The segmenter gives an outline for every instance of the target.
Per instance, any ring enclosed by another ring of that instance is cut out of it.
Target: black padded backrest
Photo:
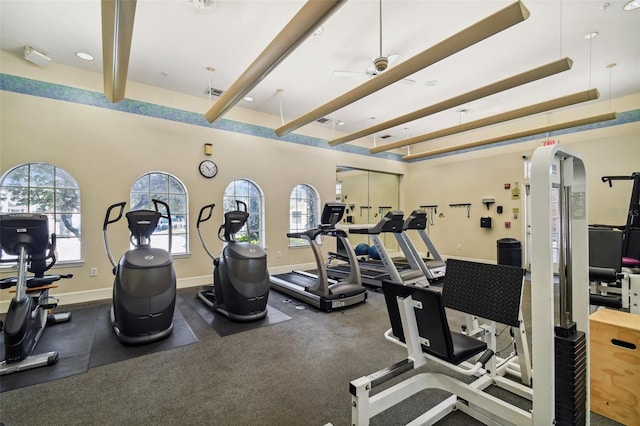
[[[623,232],[617,229],[602,227],[589,227],[589,266],[599,268],[608,268],[613,269],[617,272],[621,272],[622,261],[623,239]]]
[[[443,293],[444,305],[449,308],[512,326],[519,326],[518,318],[520,307],[524,270],[518,267],[471,262],[454,259],[447,259],[447,270],[444,278]]]
[[[411,296],[414,301],[419,301],[422,305],[422,309],[414,309],[420,337],[428,342],[428,346],[422,345],[424,351],[440,358],[448,360],[453,358],[453,344],[441,294],[427,288],[408,286],[383,280],[383,289],[394,336],[405,343],[405,339],[398,304],[396,298]]]

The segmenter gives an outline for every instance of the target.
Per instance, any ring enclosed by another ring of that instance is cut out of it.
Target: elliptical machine
[[[48,313],[57,307],[58,299],[49,295],[49,289],[58,287],[51,284],[63,278],[71,278],[72,274],[64,275],[44,275],[56,262],[56,234],[48,235],[48,216],[40,214],[19,213],[0,215],[0,258],[3,250],[12,258],[0,259],[2,263],[18,263],[18,275],[0,280],[0,288],[5,289],[16,285],[16,294],[12,299],[6,317],[4,328],[4,339],[5,359],[0,364],[0,376],[43,366],[55,364],[58,360],[58,352],[54,351],[33,355],[34,350],[47,324],[70,321],[71,313]],[[34,276],[27,276],[27,272],[32,272]]]
[[[111,205],[106,212],[103,229],[104,242],[106,251],[113,268],[114,275],[113,302],[110,313],[111,324],[116,335],[123,344],[138,345],[154,342],[168,337],[173,329],[173,318],[176,296],[176,276],[171,255],[172,225],[170,210],[167,203],[154,199],[155,210],[134,210],[126,213],[131,241],[135,248],[127,251],[116,264],[109,247],[107,231],[108,225],[119,221],[122,217],[126,202],[122,202]],[[168,222],[168,250],[150,247],[150,238],[157,226],[160,218],[166,218]],[[119,207],[119,213],[115,219],[111,219],[111,211]],[[159,205],[165,206],[166,215],[160,214]]]
[[[215,204],[210,204],[202,207],[199,213],[197,224],[198,235],[205,251],[213,261],[214,266],[213,277],[213,285],[205,286],[197,295],[209,308],[226,316],[232,320],[242,322],[248,322],[263,319],[267,314],[267,304],[270,285],[266,252],[259,246],[254,244],[236,241],[235,235],[246,223],[249,216],[246,203],[236,200],[237,210],[224,213],[224,220],[218,231],[218,238],[226,244],[223,249],[220,257],[216,258],[211,252],[207,246],[200,230],[200,224],[211,218]]]

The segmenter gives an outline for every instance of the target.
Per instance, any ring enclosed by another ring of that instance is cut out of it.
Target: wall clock
[[[218,171],[218,167],[217,166],[213,161],[209,160],[205,160],[200,163],[199,167],[199,171],[201,175],[207,178],[211,178],[215,177]]]

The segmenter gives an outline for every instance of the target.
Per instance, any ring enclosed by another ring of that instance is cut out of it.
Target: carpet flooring
[[[371,290],[366,303],[328,314],[292,301],[286,296],[271,290],[268,305],[292,319],[221,337],[183,298],[193,294],[193,290],[181,291],[177,306],[198,342],[90,368],[84,373],[4,392],[0,396],[0,420],[7,426],[41,424],[60,425],[320,425],[330,423],[337,426],[351,425],[350,381],[389,366],[407,356],[404,349],[385,340],[382,335],[389,325],[383,294]],[[424,391],[372,419],[373,426],[405,424],[447,396],[444,391]],[[474,425],[479,423],[460,412],[454,412],[437,424],[444,425]],[[432,362],[408,375],[427,371],[450,374],[446,368]],[[618,424],[592,413],[591,425],[605,426]],[[388,386],[401,379],[395,378]]]

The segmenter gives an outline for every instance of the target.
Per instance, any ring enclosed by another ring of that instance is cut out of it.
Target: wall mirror
[[[389,210],[399,209],[399,193],[400,175],[345,166],[336,166],[336,201],[342,202],[347,205],[347,210],[343,219],[343,226],[363,226],[376,224]],[[389,234],[383,234],[382,239],[385,246],[390,253],[398,252],[398,246],[394,236]],[[372,240],[365,235],[349,234],[349,240],[354,248],[361,243],[372,245]]]

